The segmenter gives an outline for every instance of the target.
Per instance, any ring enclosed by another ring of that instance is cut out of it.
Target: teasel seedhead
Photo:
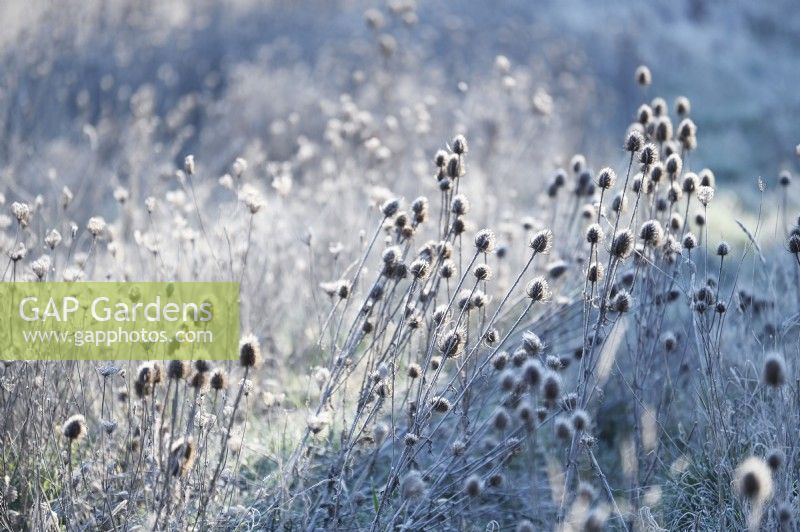
[[[695,173],[691,172],[687,172],[684,176],[681,184],[681,188],[684,193],[689,194],[696,192],[699,184],[699,178]]]
[[[546,254],[550,252],[553,242],[553,233],[548,229],[540,231],[533,235],[530,241],[530,246],[533,251],[538,254]]]
[[[196,457],[196,448],[192,440],[187,438],[180,438],[174,442],[170,450],[169,464],[171,475],[183,477],[190,471]]]
[[[665,165],[661,162],[657,162],[650,168],[649,177],[649,181],[653,184],[653,188],[655,188],[655,185],[660,182],[665,172]]]
[[[491,253],[495,250],[496,240],[495,234],[489,229],[482,229],[475,235],[475,245],[478,251],[485,254]]]
[[[427,276],[429,272],[430,268],[430,264],[426,260],[418,259],[413,261],[409,268],[409,271],[414,279],[419,280],[424,280]]]
[[[593,262],[587,270],[587,278],[590,283],[596,283],[603,279],[604,275],[604,265],[600,262]]]
[[[660,223],[656,220],[650,220],[643,223],[641,227],[639,235],[642,241],[647,245],[654,247],[660,245],[664,236],[664,231]]]
[[[588,429],[591,422],[591,420],[587,412],[581,409],[573,411],[571,418],[571,422],[574,429],[579,432],[582,432]]]
[[[786,364],[783,356],[777,353],[770,353],[766,358],[763,366],[762,375],[762,382],[766,385],[775,388],[781,387],[786,381]]]
[[[659,158],[658,149],[655,145],[651,143],[646,143],[642,148],[639,154],[639,161],[643,168],[648,168],[657,162]]]
[[[596,245],[600,243],[603,239],[605,235],[603,230],[599,223],[593,223],[587,228],[586,233],[586,241],[590,244]]]
[[[773,492],[773,483],[771,473],[768,466],[764,460],[754,456],[746,459],[736,468],[735,475],[735,484],[738,494],[756,504],[760,504],[770,499]]]
[[[178,380],[186,378],[189,372],[189,365],[186,361],[182,360],[171,360],[167,362],[167,378],[174,380]]]
[[[622,229],[617,232],[612,242],[610,251],[613,256],[618,259],[625,259],[630,256],[633,250],[634,240],[632,232],[627,229]]]
[[[794,233],[789,236],[787,240],[787,250],[792,254],[796,255],[800,253],[800,234]]]
[[[655,124],[655,139],[659,142],[663,143],[671,139],[673,134],[673,126],[671,121],[668,116],[664,115],[664,116],[659,117]]]
[[[571,424],[568,419],[560,415],[554,422],[554,430],[556,437],[562,440],[566,441],[572,438],[574,433],[573,428]]]
[[[71,442],[78,440],[86,436],[87,432],[87,427],[84,415],[76,414],[67,419],[62,426],[62,433],[65,438]]]
[[[543,376],[542,381],[541,389],[544,400],[550,403],[555,403],[559,398],[561,394],[562,384],[560,376],[556,373],[548,370]]]
[[[463,135],[460,134],[453,138],[452,145],[452,152],[458,155],[462,155],[468,152],[468,147],[466,139]]]
[[[471,474],[466,480],[464,486],[464,492],[471,498],[476,498],[480,496],[483,490],[483,483],[480,477],[476,474]]]
[[[597,185],[602,189],[607,190],[611,188],[615,185],[617,177],[613,169],[607,167],[602,169],[597,176]]]
[[[480,264],[476,266],[473,272],[476,280],[481,281],[486,281],[490,280],[492,276],[492,272],[491,267],[486,264]]]
[[[696,236],[693,233],[689,232],[684,235],[682,242],[682,247],[688,251],[696,248],[698,244]]]
[[[668,107],[666,101],[661,97],[656,97],[651,101],[650,105],[653,110],[655,116],[659,117],[667,113]]]
[[[534,301],[539,302],[543,302],[549,300],[551,296],[551,294],[548,283],[543,277],[539,276],[530,281],[527,285],[525,292],[527,296]]]
[[[675,101],[674,108],[676,113],[679,117],[683,117],[688,115],[691,110],[691,106],[690,101],[687,97],[683,96],[678,96]]]
[[[446,170],[447,176],[451,179],[456,179],[462,177],[465,173],[464,166],[463,162],[458,155],[452,154],[449,158],[446,166]]]
[[[223,369],[218,368],[213,370],[211,374],[210,381],[210,386],[212,390],[219,391],[224,390],[227,386],[228,381],[226,373]]]
[[[641,133],[637,130],[633,130],[628,133],[624,145],[624,150],[633,154],[641,150],[644,145],[645,141]]]
[[[652,120],[653,114],[652,108],[646,104],[642,104],[639,108],[637,112],[637,120],[640,125],[645,126]]]
[[[776,472],[785,464],[786,460],[786,454],[782,450],[778,449],[770,449],[765,458],[767,464],[771,471]]]
[[[451,212],[457,216],[464,216],[468,213],[470,208],[470,204],[468,200],[465,195],[461,194],[457,194],[451,201]]]
[[[578,175],[585,169],[586,165],[586,161],[585,157],[581,154],[575,154],[571,159],[570,163],[570,167],[574,174]]]
[[[400,206],[400,199],[389,199],[381,205],[380,209],[382,213],[385,218],[390,218],[396,214],[399,210]]]
[[[442,396],[435,396],[429,400],[429,403],[431,410],[437,413],[446,413],[451,410],[452,406],[449,400]]]
[[[447,163],[448,159],[448,153],[444,150],[439,149],[436,153],[434,159],[434,163],[436,167],[440,169],[444,169]]]
[[[612,305],[614,310],[619,313],[625,313],[629,311],[632,305],[632,297],[627,290],[620,290],[614,298]]]
[[[524,331],[521,344],[527,355],[533,357],[538,355],[544,350],[544,345],[540,337],[531,331]]]
[[[651,85],[652,81],[652,75],[650,69],[645,65],[641,65],[636,68],[635,74],[635,80],[638,85],[643,86],[647,86]]]
[[[509,426],[512,420],[504,408],[499,408],[495,413],[492,420],[492,424],[495,430],[499,432],[505,431]]]
[[[248,334],[243,337],[240,342],[239,356],[240,366],[247,368],[252,368],[257,366],[261,360],[261,353],[259,340],[254,334]]]
[[[677,154],[672,154],[667,157],[665,164],[665,168],[670,177],[673,179],[681,173],[683,163],[681,157]]]
[[[403,477],[400,483],[400,492],[401,498],[405,501],[416,500],[421,498],[425,494],[426,486],[422,474],[417,470],[411,470]]]
[[[463,351],[465,337],[463,331],[454,328],[444,334],[439,341],[439,350],[445,358],[450,358],[458,357]]]
[[[704,186],[715,187],[715,175],[711,169],[705,168],[698,173],[699,183],[700,186]]]
[[[189,386],[197,391],[201,391],[205,389],[209,381],[208,374],[204,372],[197,371],[194,372],[189,380]]]

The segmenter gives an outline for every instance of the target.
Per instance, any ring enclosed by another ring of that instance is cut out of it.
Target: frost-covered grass
[[[528,25],[532,12],[518,4],[488,15],[482,6],[392,2],[387,6],[311,2],[304,11],[284,3],[238,1],[224,6],[211,3],[113,1],[66,11],[4,3],[2,33],[0,243],[7,256],[3,281],[237,281],[242,287],[242,350],[234,362],[6,362],[0,366],[0,526],[9,529],[292,529],[569,530],[624,529],[793,529],[800,456],[793,440],[800,425],[797,322],[800,233],[791,177],[796,139],[783,137],[787,116],[768,108],[783,88],[752,97],[749,106],[710,96],[715,81],[674,75],[676,57],[650,50],[695,37],[689,71],[708,58],[723,19],[762,33],[764,27],[791,27],[796,16],[741,10],[653,14],[632,34],[616,49],[613,32],[573,3],[540,7],[552,26]],[[774,64],[792,70],[782,43],[757,44],[775,50]],[[480,30],[481,19],[504,21],[495,33]],[[731,73],[726,55],[710,73]],[[653,78],[635,69],[646,56]],[[584,46],[588,35],[606,35],[593,47]],[[636,19],[639,7],[611,15]],[[759,181],[748,172],[765,164]]]

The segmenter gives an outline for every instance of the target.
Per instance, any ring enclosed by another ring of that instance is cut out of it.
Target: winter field
[[[175,360],[156,348],[151,360],[0,360],[0,529],[40,531],[128,530],[448,530],[505,531],[796,530],[800,492],[800,206],[793,177],[800,166],[800,8],[792,1],[555,2],[202,0],[6,1],[0,3],[0,239],[4,283],[159,282],[239,282],[238,347],[218,360]]]

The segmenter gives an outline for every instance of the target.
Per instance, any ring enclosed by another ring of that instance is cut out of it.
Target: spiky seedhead
[[[590,424],[591,420],[588,414],[585,410],[579,409],[574,411],[571,417],[571,422],[573,427],[576,431],[581,432],[587,430]]]
[[[67,419],[62,426],[62,433],[65,438],[71,442],[83,438],[87,432],[85,417],[79,414],[75,414]]]
[[[257,366],[261,360],[261,353],[259,340],[254,334],[248,334],[243,337],[240,342],[239,356],[240,366],[247,368],[251,368]]]
[[[468,152],[468,145],[466,140],[463,135],[460,134],[455,136],[452,142],[452,152],[458,155],[462,155]]]
[[[581,154],[575,154],[571,159],[570,163],[570,167],[575,175],[579,174],[585,169],[586,165],[586,161],[585,157]]]
[[[647,245],[654,247],[660,245],[664,235],[664,231],[659,221],[655,220],[651,220],[644,222],[640,229],[639,235],[642,241]]]
[[[542,381],[545,371],[540,362],[536,359],[527,359],[521,369],[521,375],[524,382],[531,387],[538,387]]]
[[[691,104],[689,99],[685,96],[678,96],[675,101],[674,107],[676,113],[679,117],[683,117],[689,114],[691,110]]]
[[[452,199],[451,204],[451,212],[457,216],[464,216],[469,213],[470,205],[469,201],[466,196],[462,194],[458,194]]]
[[[439,413],[447,413],[453,407],[448,399],[442,396],[435,396],[429,400],[429,404],[432,411]]]
[[[409,271],[414,279],[419,280],[424,280],[427,276],[429,272],[430,267],[428,261],[421,259],[417,259],[409,266]]]
[[[650,106],[653,110],[655,116],[659,117],[667,113],[667,104],[663,97],[656,97],[651,100]]]
[[[174,442],[170,450],[169,462],[170,472],[172,476],[185,476],[191,469],[196,456],[196,448],[192,440],[187,438],[181,438]]]
[[[634,242],[633,234],[629,229],[624,229],[617,232],[612,242],[610,251],[613,257],[623,260],[629,257],[633,250]]]
[[[483,483],[481,479],[477,474],[473,474],[468,477],[465,482],[464,487],[464,491],[468,496],[472,498],[476,498],[480,496],[482,492],[483,488]]]
[[[482,229],[475,235],[475,245],[477,250],[482,253],[491,253],[495,251],[496,239],[494,232],[489,229]]]
[[[572,438],[574,431],[569,419],[562,416],[559,416],[554,423],[554,429],[556,437],[562,440],[566,441]]]
[[[403,477],[400,484],[400,490],[401,498],[405,501],[419,499],[425,494],[426,486],[422,474],[417,470],[412,470]]]
[[[549,253],[553,242],[553,233],[548,229],[544,229],[534,234],[530,241],[530,246],[533,251],[538,254],[545,254]]]
[[[792,254],[796,255],[800,253],[800,234],[791,234],[787,241],[787,250]]]
[[[560,376],[556,373],[552,371],[547,371],[542,380],[542,386],[541,386],[543,398],[549,402],[553,402],[557,401],[561,393],[562,384]]]
[[[628,133],[624,145],[624,150],[633,154],[641,150],[644,144],[644,138],[641,133],[637,130],[633,130]]]
[[[605,235],[603,230],[599,223],[593,223],[587,228],[586,233],[586,241],[592,245],[596,245],[600,243],[603,239]]]
[[[210,380],[210,385],[212,390],[219,391],[224,390],[227,386],[227,375],[223,369],[217,368],[212,372]]]
[[[476,266],[473,272],[476,280],[483,281],[488,281],[492,276],[492,272],[491,267],[486,264],[481,264]]]
[[[769,450],[765,458],[767,464],[771,471],[776,472],[783,466],[786,460],[786,454],[780,449],[776,448]]]
[[[382,213],[385,218],[389,218],[395,215],[399,211],[400,205],[400,200],[395,198],[396,199],[390,199],[383,203],[380,208]]]
[[[599,262],[593,262],[587,270],[587,280],[591,283],[596,283],[600,281],[604,276],[604,270],[605,268],[603,264]]]
[[[684,235],[682,242],[682,247],[688,251],[690,251],[696,248],[698,244],[697,237],[693,233],[689,232]]]
[[[673,132],[673,126],[671,121],[668,116],[663,116],[659,117],[654,126],[654,130],[655,138],[658,142],[662,143],[668,141],[672,138]]]
[[[464,348],[464,343],[465,337],[463,331],[457,329],[453,329],[443,335],[439,342],[439,350],[445,358],[453,358],[459,356],[462,352]]]
[[[738,494],[756,504],[760,504],[770,499],[773,492],[773,483],[770,471],[768,466],[764,460],[758,457],[753,456],[744,460],[737,468],[735,472],[735,484]]]
[[[615,185],[617,177],[613,169],[607,167],[602,169],[597,176],[597,185],[602,189],[607,190],[611,188]]]
[[[170,360],[167,364],[167,378],[174,380],[178,380],[183,379],[187,377],[189,372],[189,366],[187,362],[182,360]]]
[[[542,277],[540,276],[535,278],[527,284],[525,292],[527,296],[534,301],[538,302],[542,302],[546,301],[552,296],[547,281]]]
[[[196,170],[194,156],[190,154],[185,157],[183,167],[185,173],[190,177],[194,174]]]
[[[612,305],[614,310],[619,313],[625,313],[629,311],[632,305],[633,300],[631,294],[625,290],[620,290],[616,295],[613,300]]]
[[[530,356],[536,356],[540,354],[544,349],[544,345],[541,339],[534,332],[530,331],[524,331],[522,341],[522,346],[526,353]]]
[[[646,126],[651,120],[653,116],[653,112],[651,107],[646,104],[642,104],[637,111],[636,117],[639,124]]]
[[[641,65],[636,68],[635,74],[635,80],[638,85],[643,86],[649,86],[652,82],[652,75],[650,69],[645,65]]]
[[[658,153],[658,149],[653,143],[648,143],[643,146],[639,154],[639,161],[644,168],[648,168],[657,162],[659,157]]]
[[[784,357],[778,353],[770,353],[765,360],[762,372],[762,381],[765,385],[776,388],[785,384],[786,378],[786,365]]]

